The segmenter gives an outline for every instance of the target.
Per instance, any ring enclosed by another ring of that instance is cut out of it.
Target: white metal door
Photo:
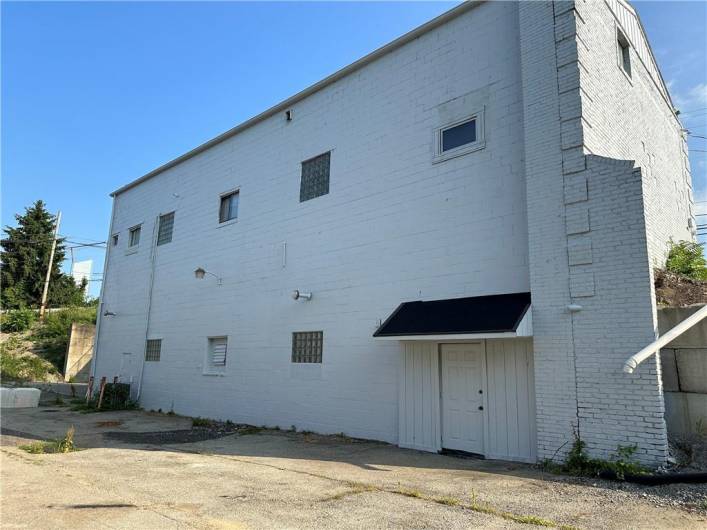
[[[441,345],[442,371],[442,448],[460,450],[484,455],[484,410],[485,378],[485,351],[483,343],[467,343],[465,344],[445,344]]]

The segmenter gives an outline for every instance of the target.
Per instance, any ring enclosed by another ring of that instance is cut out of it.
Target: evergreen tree
[[[4,227],[5,236],[0,242],[1,247],[0,256],[2,267],[0,274],[0,297],[3,308],[8,309],[23,307],[39,307],[51,249],[55,222],[55,217],[48,212],[43,201],[38,200],[30,207],[25,209],[24,215],[16,214],[17,227]],[[59,239],[56,247],[50,279],[48,306],[75,305],[83,301],[85,286],[76,286],[72,278],[62,273],[60,267],[65,257],[64,239]]]

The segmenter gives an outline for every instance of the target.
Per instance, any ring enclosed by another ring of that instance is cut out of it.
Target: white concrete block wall
[[[375,342],[371,336],[379,320],[385,318],[402,301],[526,291],[529,287],[523,155],[522,106],[517,6],[511,3],[487,3],[474,8],[296,104],[292,123],[276,115],[115,197],[113,233],[120,233],[119,246],[110,248],[103,304],[117,316],[102,318],[95,375],[139,377],[143,357],[150,272],[150,239],[157,214],[176,211],[173,242],[156,248],[154,284],[148,338],[162,338],[162,361],[145,365],[141,402],[144,407],[252,423],[348,434],[396,442],[398,435],[399,344]],[[486,147],[480,151],[433,165],[433,129],[483,108],[485,112]],[[300,162],[328,150],[332,150],[329,195],[299,203]],[[324,360],[322,365],[299,365],[290,363],[292,331],[324,330]],[[202,376],[208,336],[228,335],[228,364],[225,376]],[[218,226],[218,195],[233,188],[240,188],[239,222]],[[144,222],[139,252],[126,255],[127,229]],[[212,276],[198,282],[192,271],[200,266],[223,277],[220,287]],[[295,288],[315,293],[311,302],[294,302],[288,294]],[[125,352],[131,352],[132,368],[121,368]]]
[[[559,115],[560,98],[558,93],[554,27],[555,7],[552,3],[538,2],[524,2],[519,4],[520,34],[520,49],[523,85],[526,191],[527,196],[530,278],[532,296],[534,361],[537,411],[537,449],[539,458],[561,457],[569,448],[577,423],[577,410],[575,372],[571,318],[565,307],[571,302],[568,290],[569,283],[562,166],[561,133]]]

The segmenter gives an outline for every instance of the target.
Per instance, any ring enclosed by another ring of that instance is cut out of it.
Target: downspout
[[[626,360],[624,364],[623,371],[629,374],[633,373],[637,366],[649,357],[689,329],[707,317],[707,304],[671,329],[652,343]]]
[[[139,402],[141,391],[144,372],[147,343],[149,336],[149,330],[151,307],[154,281],[154,277],[156,254],[156,238],[160,216],[158,215],[155,220],[153,227],[150,262],[150,275],[147,304],[146,315],[145,340],[143,342],[143,353],[136,397],[136,401]]]
[[[104,260],[101,288],[99,296],[99,302],[97,308],[97,316],[91,368],[91,377],[95,378],[96,367],[101,324],[103,317],[104,298],[105,288],[107,281],[108,264],[112,247],[112,241],[115,210],[115,198],[113,198],[111,208],[111,217],[108,236],[106,243],[106,254]]]

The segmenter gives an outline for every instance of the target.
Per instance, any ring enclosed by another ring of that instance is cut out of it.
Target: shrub
[[[678,274],[697,280],[707,280],[707,260],[704,258],[702,245],[698,243],[686,241],[682,241],[675,243],[671,241],[671,246],[666,264],[666,270]]]
[[[50,312],[46,314],[43,322],[37,329],[33,337],[38,347],[42,349],[44,355],[57,367],[61,370],[63,368],[66,352],[68,347],[71,324],[75,322],[80,323],[95,323],[96,317],[96,307],[71,307],[69,308]]]
[[[23,332],[29,329],[36,320],[36,312],[30,309],[15,309],[4,314],[1,322],[2,332]]]
[[[21,355],[20,351],[21,343],[14,337],[9,339],[0,345],[0,378],[5,379],[23,381],[44,381],[48,379],[50,375],[56,374],[56,370],[52,364],[38,357],[31,355]]]
[[[603,472],[613,472],[619,480],[623,480],[626,474],[640,474],[646,472],[646,468],[633,460],[634,455],[638,448],[636,445],[626,446],[619,445],[615,454],[610,460],[606,460],[590,458],[585,452],[586,443],[575,436],[575,441],[564,462],[558,465],[548,460],[544,462],[543,467],[553,472],[559,472],[577,476],[597,477]]]

